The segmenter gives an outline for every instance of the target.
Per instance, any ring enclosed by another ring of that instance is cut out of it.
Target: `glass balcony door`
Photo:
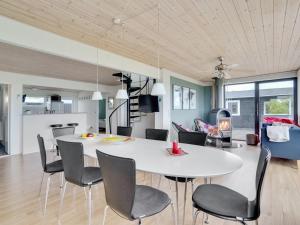
[[[232,138],[236,140],[245,140],[246,134],[255,132],[255,83],[247,83],[243,84],[225,85],[225,108],[229,109],[231,113],[232,117]]]

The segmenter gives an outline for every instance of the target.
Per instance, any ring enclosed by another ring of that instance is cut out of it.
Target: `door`
[[[296,91],[295,83],[296,85],[295,79],[289,80],[273,81],[263,82],[259,83],[259,117],[258,119],[259,123],[259,127],[261,127],[262,123],[265,123],[269,121],[279,121],[283,119],[291,120],[289,121],[294,122],[297,118],[296,114],[295,106],[297,99],[295,95]]]
[[[229,109],[231,113],[232,117],[232,138],[236,140],[245,140],[247,133],[254,133],[255,131],[255,83],[245,83],[243,84],[225,85],[225,108]]]

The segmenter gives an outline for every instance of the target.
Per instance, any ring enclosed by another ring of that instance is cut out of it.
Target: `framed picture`
[[[190,88],[182,87],[182,108],[185,109],[190,109],[190,93],[189,95],[190,89],[188,89]]]
[[[181,87],[177,85],[173,85],[173,109],[182,109],[182,89]]]
[[[197,106],[196,105],[197,91],[194,89],[190,89],[189,95],[190,103],[190,109],[196,109]]]
[[[114,107],[114,98],[112,97],[108,97],[108,109],[113,109]]]

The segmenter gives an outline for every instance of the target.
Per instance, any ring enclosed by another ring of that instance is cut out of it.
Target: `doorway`
[[[269,119],[281,119],[283,118],[288,119],[296,123],[298,122],[297,107],[297,78],[285,79],[253,82],[249,83],[233,84],[224,85],[224,107],[230,110],[232,114],[232,135],[234,140],[246,140],[246,133],[255,133],[259,135],[261,126]]]
[[[8,119],[9,113],[9,98],[8,85],[2,84],[0,84],[0,157],[3,156],[8,155],[9,153],[8,142],[9,144],[9,134],[8,130],[9,126],[9,117]]]

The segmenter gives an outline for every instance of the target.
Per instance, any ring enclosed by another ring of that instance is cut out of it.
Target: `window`
[[[43,98],[45,97],[27,97],[26,95],[25,102],[27,105],[39,105],[44,104],[45,99]]]
[[[240,116],[240,100],[227,100],[226,103],[226,108],[230,110],[233,117],[234,116]]]
[[[291,103],[291,99],[290,98],[286,98],[284,99],[270,99],[269,101],[265,101],[264,104],[264,115],[291,115],[292,111]]]
[[[65,104],[72,104],[72,100],[68,99],[62,99],[62,102]]]

